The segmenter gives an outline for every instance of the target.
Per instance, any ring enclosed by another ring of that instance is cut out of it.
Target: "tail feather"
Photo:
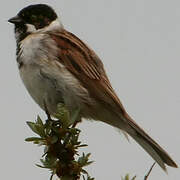
[[[155,160],[164,171],[166,171],[166,167],[163,160],[162,159],[159,155],[153,148],[149,143],[140,137],[136,136],[133,135],[132,138],[140,145],[141,145],[142,148]]]
[[[141,128],[128,116],[130,115],[126,115],[126,121],[131,129],[130,132],[128,129],[127,132],[139,145],[141,145],[144,150],[155,160],[164,171],[166,171],[166,168],[165,164],[166,164],[173,167],[178,167],[176,164],[164,149],[162,148]]]

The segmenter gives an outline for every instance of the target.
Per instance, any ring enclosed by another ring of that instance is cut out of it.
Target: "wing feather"
[[[59,49],[58,59],[73,75],[77,77],[83,86],[87,88],[92,96],[93,97],[97,98],[100,102],[104,103],[108,106],[113,106],[115,111],[120,111],[123,113],[125,112],[124,108],[119,99],[115,93],[107,77],[102,63],[98,56],[84,43],[78,38],[73,34],[65,30],[57,33],[49,33],[52,38],[56,43]]]

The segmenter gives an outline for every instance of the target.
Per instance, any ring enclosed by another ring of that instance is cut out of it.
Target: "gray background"
[[[179,0],[111,0],[70,0],[43,1],[27,0],[7,0],[2,2],[0,7],[1,17],[1,41],[0,46],[1,50],[0,73],[1,90],[0,105],[1,112],[0,139],[0,167],[1,171],[0,175],[0,179],[24,179],[28,180],[37,179],[49,179],[49,171],[35,167],[35,165],[38,161],[42,152],[41,148],[37,147],[33,144],[24,142],[25,137],[32,136],[32,133],[26,125],[25,121],[30,120],[34,120],[38,113],[44,118],[44,114],[40,109],[33,101],[25,89],[19,77],[15,59],[15,41],[13,31],[13,26],[7,23],[7,19],[13,16],[23,7],[33,3],[47,2],[54,7],[61,18],[66,28],[74,33],[87,43],[94,49],[104,62],[108,74],[114,88],[130,115],[156,140],[165,148],[176,162],[180,165],[180,137],[179,133],[180,125],[179,121],[180,93],[180,87],[179,83],[180,75],[180,65],[179,61],[180,55],[180,5]],[[141,180],[154,161],[132,140],[129,144],[124,137],[113,128],[107,125],[101,123],[84,121],[80,126],[82,130],[82,141],[89,144],[87,151],[92,153],[91,159],[96,162],[87,168],[91,175],[98,180],[117,180],[128,172],[132,175],[137,175]],[[168,168],[168,176],[156,165],[149,179],[160,180],[180,180],[180,173],[179,169]]]

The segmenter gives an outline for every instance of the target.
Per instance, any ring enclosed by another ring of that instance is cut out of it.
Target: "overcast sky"
[[[108,75],[115,90],[129,113],[141,127],[142,127],[167,151],[178,164],[180,164],[180,92],[180,1],[178,0],[109,0],[51,0],[47,1],[39,0],[7,0],[2,2],[0,8],[1,16],[0,20],[1,26],[1,56],[0,67],[1,97],[0,106],[1,110],[0,141],[0,166],[1,168],[0,179],[8,179],[44,180],[49,179],[50,173],[46,170],[35,167],[35,163],[39,163],[40,156],[42,153],[42,147],[37,147],[33,144],[24,142],[25,137],[34,135],[27,126],[25,122],[34,120],[37,114],[45,117],[43,112],[33,101],[25,89],[20,79],[15,59],[15,49],[16,47],[13,30],[13,26],[6,22],[8,19],[16,14],[19,10],[28,5],[36,3],[47,3],[55,8],[65,27],[86,42],[89,46],[95,50],[102,60],[105,66]],[[101,123],[93,122],[89,122],[84,120],[80,126],[82,132],[81,140],[89,145],[85,152],[92,152],[91,159],[96,162],[87,168],[89,173],[98,180],[118,180],[128,172],[133,176],[137,174],[137,180],[142,180],[153,162],[150,156],[138,145],[132,139],[129,144],[124,136],[110,126]],[[180,180],[180,169],[168,168],[168,176],[156,165],[151,174],[149,180]]]

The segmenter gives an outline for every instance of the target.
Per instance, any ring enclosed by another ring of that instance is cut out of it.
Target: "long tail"
[[[128,114],[125,114],[125,119],[128,124],[129,129],[126,129],[126,132],[147,152],[160,166],[164,171],[166,171],[166,167],[165,164],[169,166],[170,166],[177,168],[178,166],[176,164],[164,149],[159,146],[147,133],[134,122]]]

